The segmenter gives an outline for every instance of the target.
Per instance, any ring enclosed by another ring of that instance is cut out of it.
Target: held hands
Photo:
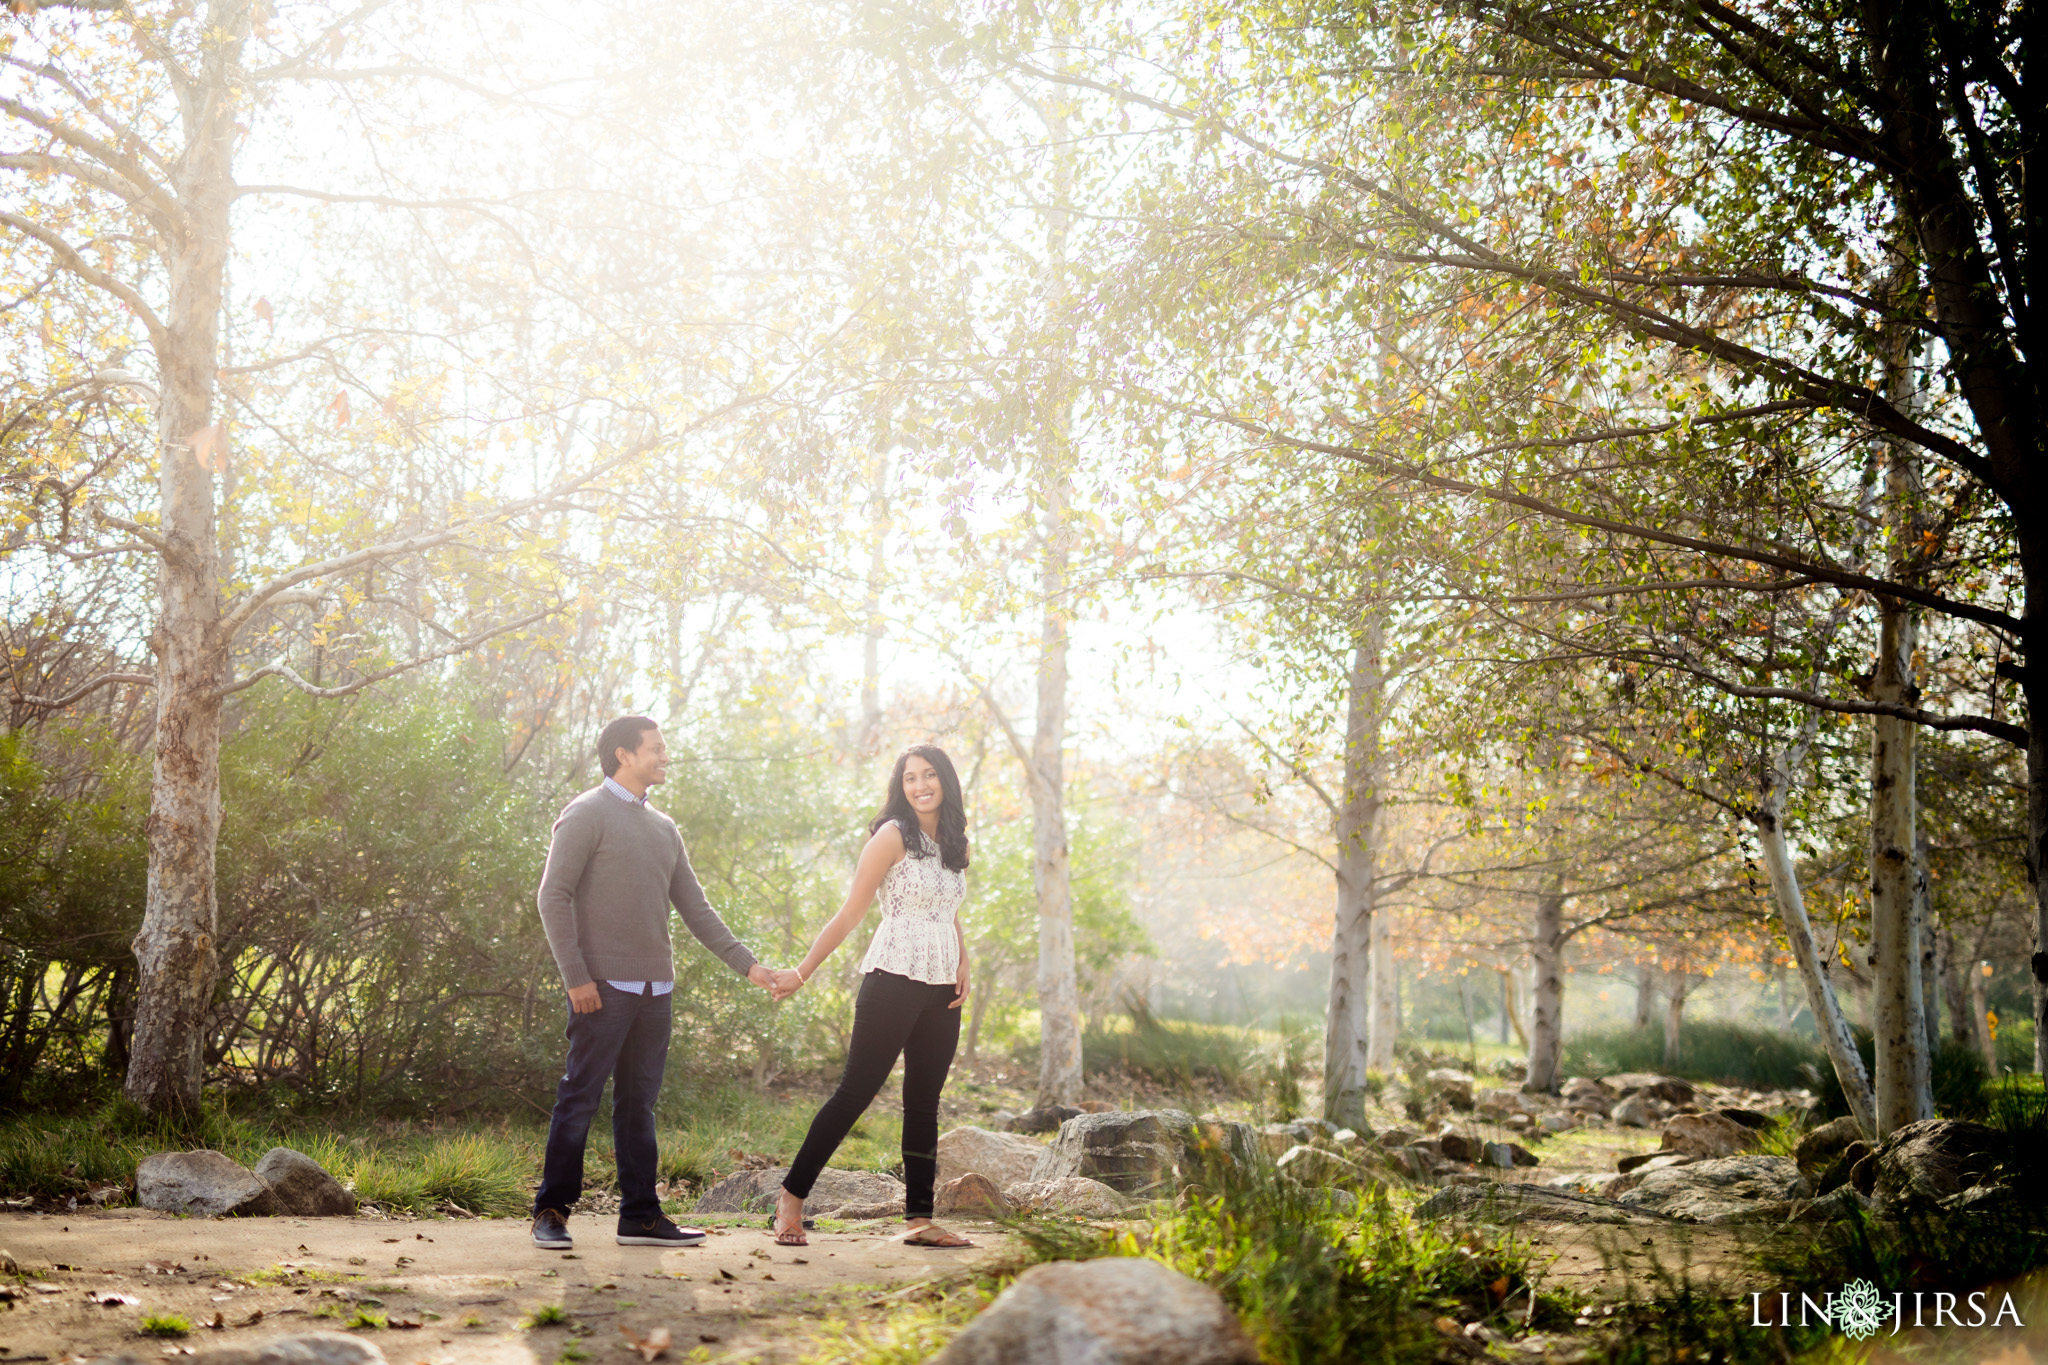
[[[748,981],[768,991],[774,1001],[779,1002],[794,994],[804,983],[804,979],[793,969],[771,969],[757,962],[748,971]]]

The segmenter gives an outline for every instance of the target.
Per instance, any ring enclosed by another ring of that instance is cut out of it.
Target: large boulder
[[[203,1149],[184,1152],[155,1154],[142,1160],[136,1174],[138,1204],[147,1209],[197,1216],[273,1216],[286,1211],[276,1193],[261,1178],[217,1150]]]
[[[937,1216],[958,1215],[990,1217],[1002,1216],[1010,1212],[1010,1206],[1001,1189],[987,1175],[971,1171],[943,1183],[936,1188],[934,1212]]]
[[[1030,1179],[1037,1162],[1047,1149],[1045,1144],[1028,1137],[964,1125],[939,1137],[937,1152],[937,1181],[940,1186],[969,1173],[984,1175],[999,1188]]]
[[[1641,1175],[1634,1187],[1618,1195],[1618,1202],[1626,1207],[1691,1222],[1720,1223],[1779,1220],[1787,1214],[1790,1201],[1810,1198],[1813,1190],[1790,1157],[1742,1155],[1653,1170]]]
[[[1895,1130],[1877,1147],[1872,1194],[1883,1212],[1930,1207],[1980,1187],[2002,1184],[2000,1166],[2008,1146],[2002,1134],[1984,1125],[1966,1121],[1937,1119],[1918,1121]]]
[[[902,1182],[880,1172],[859,1172],[828,1168],[820,1173],[804,1206],[809,1216],[887,1216],[869,1210],[894,1206],[900,1210],[906,1196]],[[711,1187],[696,1201],[696,1213],[771,1213],[788,1167],[737,1171]]]
[[[1812,1129],[1801,1137],[1795,1148],[1794,1160],[1808,1180],[1818,1185],[1824,1175],[1850,1144],[1861,1140],[1863,1134],[1854,1116],[1843,1116]]]
[[[1453,1184],[1437,1192],[1414,1210],[1419,1218],[1433,1219],[1458,1217],[1496,1223],[1549,1222],[1585,1224],[1636,1225],[1666,1222],[1662,1216],[1626,1207],[1615,1201],[1570,1189],[1527,1182],[1485,1182]]]
[[[286,1213],[298,1216],[349,1216],[356,1212],[356,1197],[315,1161],[294,1149],[274,1146],[261,1158],[253,1173],[272,1189]]]
[[[1615,1095],[1625,1098],[1633,1094],[1644,1094],[1670,1105],[1684,1105],[1696,1103],[1698,1091],[1693,1084],[1680,1078],[1650,1073],[1620,1073],[1603,1078],[1604,1083]]]
[[[1002,1192],[1007,1202],[1014,1211],[1040,1215],[1073,1215],[1096,1218],[1119,1218],[1128,1211],[1132,1201],[1102,1182],[1085,1177],[1069,1176],[1050,1180],[1026,1182],[1008,1187]]]
[[[1243,1166],[1259,1162],[1262,1150],[1256,1131],[1244,1123],[1200,1123],[1183,1111],[1167,1109],[1078,1115],[1062,1123],[1057,1141],[1042,1153],[1029,1178],[1035,1182],[1078,1176],[1099,1180],[1122,1193],[1141,1197],[1168,1194],[1185,1182],[1197,1179],[1210,1165]]]
[[[376,1345],[359,1337],[337,1332],[317,1332],[270,1338],[262,1341],[201,1351],[187,1358],[195,1365],[384,1365],[386,1358]],[[146,1360],[124,1351],[95,1359],[90,1365],[162,1365],[162,1357]]]
[[[1663,1101],[1648,1093],[1636,1092],[1623,1097],[1613,1105],[1610,1114],[1614,1122],[1621,1125],[1643,1128],[1658,1127],[1669,1110]]]
[[[1751,1148],[1757,1139],[1751,1128],[1721,1113],[1710,1111],[1702,1113],[1676,1115],[1666,1121],[1663,1128],[1661,1146],[1663,1150],[1711,1158],[1732,1156]]]
[[[1037,1134],[1057,1131],[1065,1121],[1084,1113],[1080,1108],[1068,1106],[1054,1106],[1046,1108],[1033,1108],[1010,1119],[1008,1123],[1008,1131],[1023,1134]]]
[[[1469,1110],[1474,1106],[1474,1078],[1467,1073],[1449,1068],[1435,1068],[1426,1073],[1423,1079],[1424,1088],[1456,1109]]]
[[[1251,1340],[1216,1291],[1154,1260],[1116,1257],[1085,1261],[1042,1264],[1025,1271],[934,1359],[934,1365],[1257,1365],[1259,1358]]]

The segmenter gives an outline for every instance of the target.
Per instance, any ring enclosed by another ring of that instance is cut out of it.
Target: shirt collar
[[[639,806],[645,806],[647,798],[643,796],[636,796],[629,790],[610,776],[605,776],[601,785],[608,792],[618,798]]]

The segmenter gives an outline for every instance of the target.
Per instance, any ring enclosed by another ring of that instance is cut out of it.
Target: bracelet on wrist
[[[800,966],[792,969],[798,976],[801,984],[808,984],[809,977],[805,974]]]

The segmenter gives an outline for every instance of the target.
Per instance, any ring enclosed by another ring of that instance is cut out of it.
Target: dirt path
[[[0,1308],[0,1364],[127,1352],[146,1357],[297,1332],[342,1328],[361,1311],[390,1325],[359,1328],[397,1365],[550,1365],[567,1358],[639,1363],[620,1330],[670,1329],[677,1360],[703,1347],[710,1359],[782,1362],[796,1357],[834,1307],[859,1308],[893,1291],[965,1271],[1004,1255],[1009,1238],[989,1226],[960,1222],[980,1246],[952,1252],[901,1245],[899,1222],[879,1222],[813,1233],[809,1249],[777,1248],[765,1228],[725,1223],[698,1247],[670,1250],[615,1245],[608,1219],[578,1218],[572,1225],[579,1247],[569,1254],[534,1249],[524,1220],[275,1219],[191,1220],[132,1209],[88,1215],[0,1215],[0,1243],[33,1279],[25,1297]],[[172,1312],[194,1323],[192,1335],[173,1343],[141,1335],[142,1318]],[[525,1319],[549,1304],[566,1308],[568,1324],[526,1328]]]

